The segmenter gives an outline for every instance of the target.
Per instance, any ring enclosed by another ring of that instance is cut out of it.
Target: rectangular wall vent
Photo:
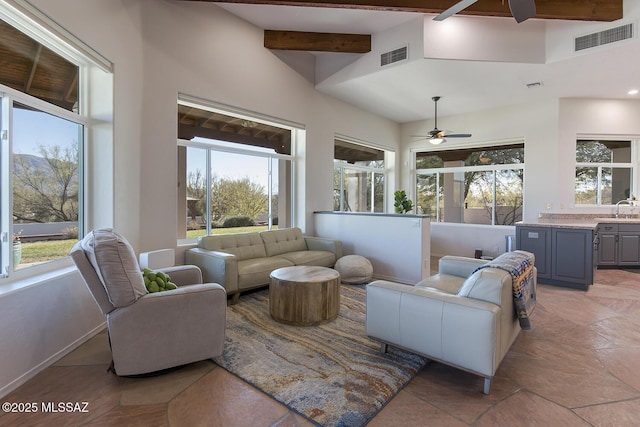
[[[575,38],[575,51],[577,52],[586,49],[633,38],[634,27],[633,23],[628,24],[591,34]]]
[[[405,60],[408,58],[408,45],[382,54],[381,55],[381,66],[389,65],[390,64]]]

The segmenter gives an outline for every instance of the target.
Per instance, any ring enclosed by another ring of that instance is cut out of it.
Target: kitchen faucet
[[[625,199],[618,201],[616,204],[615,218],[619,218],[619,207],[621,203],[625,203],[631,206],[633,206],[633,201],[626,199]]]

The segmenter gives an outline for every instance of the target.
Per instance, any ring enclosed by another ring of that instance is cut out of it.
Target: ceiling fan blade
[[[441,21],[459,12],[473,4],[478,0],[461,0],[456,4],[452,6],[433,18],[436,21]]]
[[[511,12],[517,23],[520,23],[536,15],[536,9],[535,0],[509,0],[509,5]]]
[[[445,134],[444,137],[449,138],[463,138],[470,137],[473,135],[469,134]]]

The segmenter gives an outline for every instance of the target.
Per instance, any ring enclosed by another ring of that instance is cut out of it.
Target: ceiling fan
[[[535,0],[509,0],[508,2],[512,15],[518,23],[520,23],[536,15],[536,9]],[[478,0],[462,0],[433,18],[437,21],[442,21],[450,16],[459,12],[475,3]]]
[[[429,135],[413,135],[412,137],[416,138],[427,139],[430,143],[434,145],[438,145],[446,141],[445,137],[452,138],[460,138],[471,137],[471,134],[453,134],[447,133],[448,131],[438,129],[437,124],[437,103],[441,97],[439,96],[435,96],[431,98],[434,102],[435,113],[434,126],[433,130],[429,131]]]

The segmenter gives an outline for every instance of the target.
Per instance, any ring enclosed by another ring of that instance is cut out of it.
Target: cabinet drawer
[[[619,230],[619,224],[599,224],[597,227],[597,232],[600,233],[617,233]]]
[[[625,232],[640,233],[640,224],[619,224],[618,227],[618,231],[621,232]]]

